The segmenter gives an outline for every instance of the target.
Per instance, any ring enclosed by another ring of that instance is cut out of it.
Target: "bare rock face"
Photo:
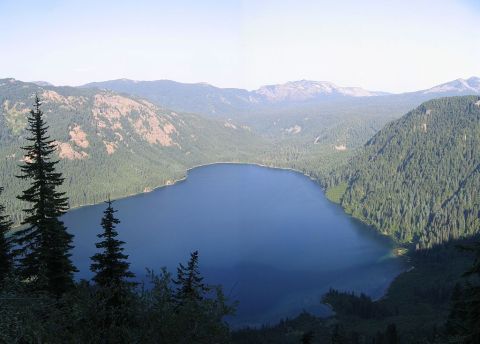
[[[75,151],[70,143],[56,141],[55,143],[54,143],[58,152],[60,159],[76,160],[80,160],[88,158],[88,154],[86,152],[82,151]]]
[[[87,134],[83,131],[79,125],[75,125],[69,133],[72,142],[79,147],[84,148],[88,148],[89,146],[89,142],[87,139]]]
[[[165,114],[161,113],[160,109],[148,101],[129,98],[109,92],[94,95],[94,105],[92,110],[92,114],[98,128],[113,131],[118,140],[105,145],[110,155],[115,151],[118,144],[125,137],[121,132],[129,129],[123,127],[127,122],[130,128],[144,140],[151,144],[157,144],[163,146],[170,146],[174,145],[173,134],[178,134],[176,127],[171,123]]]

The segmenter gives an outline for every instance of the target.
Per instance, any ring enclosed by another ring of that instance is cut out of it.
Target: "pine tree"
[[[0,203],[0,284],[1,286],[6,276],[10,273],[12,266],[12,256],[11,249],[12,249],[10,240],[7,237],[8,232],[11,230],[12,223],[8,217],[4,213],[5,207]],[[0,186],[0,195],[3,191],[3,188]]]
[[[92,263],[90,269],[95,273],[93,280],[98,287],[95,293],[95,326],[101,334],[102,343],[114,343],[131,342],[128,338],[128,333],[124,330],[134,325],[134,317],[132,311],[134,308],[134,295],[131,288],[136,284],[128,280],[134,277],[133,273],[129,271],[128,255],[124,254],[124,242],[117,239],[118,233],[115,228],[120,222],[115,216],[116,211],[112,206],[112,201],[108,200],[101,222],[103,232],[96,236],[102,240],[96,244],[96,247],[102,250],[91,257]]]
[[[104,232],[96,236],[103,241],[96,244],[96,247],[104,251],[98,253],[91,257],[92,262],[91,267],[91,271],[95,273],[93,279],[98,286],[105,288],[119,288],[133,285],[127,280],[134,277],[133,273],[129,271],[129,263],[127,262],[128,256],[123,253],[123,249],[124,242],[117,239],[118,233],[115,226],[121,222],[114,216],[116,211],[112,206],[112,201],[108,200],[106,203],[108,204],[101,222]]]
[[[172,304],[175,323],[174,330],[178,339],[174,343],[225,343],[230,342],[229,337],[229,330],[223,318],[228,315],[232,315],[234,308],[226,304],[226,300],[220,287],[207,286],[204,282],[199,272],[198,264],[199,256],[197,250],[191,253],[187,266],[180,264],[177,270],[177,279],[172,281],[176,287],[173,297]]]
[[[190,259],[186,267],[180,263],[177,269],[177,279],[173,281],[178,287],[175,298],[178,305],[181,305],[185,302],[195,302],[203,300],[203,295],[210,290],[206,285],[202,283],[203,279],[199,272],[198,263],[199,256],[198,251],[193,251],[191,255]]]
[[[34,108],[29,112],[27,132],[31,135],[26,138],[31,144],[21,148],[26,151],[24,164],[20,166],[22,173],[18,178],[30,181],[30,185],[18,198],[30,204],[28,208],[24,210],[25,218],[22,223],[26,227],[15,234],[15,241],[18,247],[14,252],[18,256],[20,276],[35,290],[46,291],[58,296],[73,286],[73,273],[77,271],[70,260],[73,236],[69,233],[60,218],[68,209],[68,199],[63,192],[56,191],[64,181],[61,173],[56,172],[57,160],[51,159],[56,150],[54,142],[48,135],[48,127],[44,121],[40,98],[36,94]]]

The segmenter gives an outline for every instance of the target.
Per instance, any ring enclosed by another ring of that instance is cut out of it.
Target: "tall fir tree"
[[[205,293],[209,291],[209,288],[203,282],[203,277],[201,277],[198,266],[199,255],[197,251],[192,252],[187,267],[180,263],[177,269],[177,279],[173,281],[176,286],[177,284],[177,291],[175,297],[176,302],[179,306],[186,302],[195,302],[203,300]]]
[[[11,271],[13,265],[12,258],[12,247],[10,239],[7,236],[11,229],[12,223],[9,217],[4,214],[5,208],[1,203],[0,205],[0,286],[1,286],[6,277]],[[0,187],[0,196],[3,191],[3,187]]]
[[[24,164],[20,166],[22,173],[18,178],[30,181],[30,186],[17,198],[31,205],[24,210],[25,218],[22,224],[26,227],[15,234],[15,241],[18,247],[14,252],[18,259],[20,276],[35,290],[49,292],[58,296],[73,286],[73,273],[77,271],[70,259],[72,246],[73,235],[69,234],[64,224],[59,218],[68,210],[68,199],[63,192],[58,191],[64,180],[61,173],[56,171],[57,160],[52,157],[56,151],[55,143],[48,134],[48,127],[45,122],[39,98],[36,94],[33,108],[29,114],[27,129],[29,145],[21,148],[25,151]]]
[[[101,334],[102,339],[101,343],[123,343],[131,342],[124,330],[134,323],[134,317],[131,310],[136,307],[132,304],[133,298],[132,287],[136,284],[128,280],[134,277],[133,273],[129,271],[128,255],[124,254],[124,242],[117,239],[118,234],[116,227],[120,222],[115,216],[116,211],[112,206],[112,201],[108,200],[101,222],[103,232],[96,236],[102,240],[95,245],[100,251],[91,257],[92,264],[90,268],[94,275],[93,280],[98,287],[95,294],[96,305],[95,308],[96,327]]]
[[[106,203],[108,204],[101,221],[101,225],[104,232],[96,236],[103,241],[96,243],[96,247],[103,250],[91,257],[92,262],[91,267],[91,271],[95,273],[93,279],[98,286],[106,288],[113,288],[129,286],[133,284],[127,280],[133,278],[134,274],[129,271],[128,255],[123,253],[123,249],[124,242],[117,239],[118,233],[115,226],[121,222],[114,215],[117,211],[112,208],[112,201],[108,200]]]

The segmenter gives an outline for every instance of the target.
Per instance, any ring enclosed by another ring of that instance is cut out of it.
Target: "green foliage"
[[[173,282],[176,287],[176,291],[170,299],[173,303],[173,313],[175,317],[176,326],[182,328],[182,333],[178,333],[179,339],[178,343],[211,343],[216,337],[225,339],[229,336],[228,327],[220,325],[224,316],[233,314],[234,309],[226,305],[226,301],[221,288],[208,286],[204,284],[198,268],[198,251],[192,252],[187,266],[180,264],[177,270],[177,277]],[[208,293],[214,291],[215,298],[209,298]],[[160,286],[165,286],[165,283],[160,283]]]
[[[457,338],[459,342],[461,338],[462,338],[466,328],[467,317],[468,313],[466,309],[465,300],[464,302],[466,289],[465,288],[462,283],[457,283],[452,293],[451,300],[451,307],[449,315],[445,325],[445,332],[448,337],[453,338]]]
[[[0,203],[0,289],[2,285],[4,280],[11,271],[13,265],[12,248],[11,239],[7,237],[11,229],[12,223],[7,215],[4,214],[5,207]],[[0,196],[3,191],[3,187],[0,187]]]
[[[480,342],[480,253],[480,240],[467,245],[460,246],[462,249],[474,253],[474,259],[473,263],[463,276],[473,278],[466,282],[464,286],[457,285],[452,296],[452,306],[446,326],[446,333],[457,342],[465,343],[467,344]]]
[[[121,342],[130,337],[123,333],[125,328],[134,323],[136,314],[135,309],[136,304],[135,296],[133,292],[134,283],[128,280],[135,275],[129,271],[129,264],[127,260],[128,256],[122,253],[124,242],[117,239],[118,234],[114,227],[120,222],[114,215],[115,211],[112,206],[112,201],[109,200],[101,222],[103,232],[97,236],[103,241],[96,243],[96,248],[102,250],[91,257],[92,262],[91,269],[95,274],[92,279],[96,285],[92,297],[95,302],[95,306],[96,328],[98,328],[100,337],[106,343],[112,343]]]
[[[479,96],[443,98],[426,102],[400,119],[389,124],[372,138],[365,146],[360,153],[349,162],[348,166],[337,174],[344,177],[339,179],[348,182],[348,187],[342,198],[342,206],[349,212],[399,241],[403,243],[417,242],[417,248],[428,248],[448,240],[469,236],[480,231],[480,197],[478,193],[480,182],[480,152],[477,148],[480,144],[480,115]]]
[[[328,320],[316,317],[308,313],[304,312],[293,319],[285,319],[274,325],[266,325],[260,328],[246,328],[237,330],[232,333],[232,341],[236,344],[248,344],[252,343],[259,344],[297,344],[302,343],[302,340],[307,339],[313,344],[322,343],[330,343],[331,337],[331,332],[330,323]]]
[[[49,294],[34,293],[24,287],[24,283],[15,278],[9,279],[0,294],[0,342],[5,343],[175,343],[206,343],[228,343],[230,339],[230,331],[224,317],[233,314],[234,308],[228,304],[220,288],[209,287],[216,293],[202,295],[202,300],[195,303],[184,303],[180,308],[175,301],[175,291],[169,273],[164,270],[160,277],[150,272],[152,288],[136,290],[124,290],[114,307],[109,301],[111,295],[107,289],[90,285],[86,280],[76,284],[74,288],[65,293],[60,297],[54,297]]]
[[[342,182],[337,185],[332,186],[326,189],[325,196],[331,201],[338,204],[341,203],[342,196],[344,195],[348,186],[346,182]]]
[[[64,182],[61,173],[56,172],[55,166],[59,162],[52,159],[51,155],[55,152],[54,141],[50,139],[47,133],[48,128],[43,117],[43,113],[40,109],[40,99],[35,97],[34,109],[30,113],[28,131],[30,135],[27,139],[31,144],[24,147],[26,160],[21,167],[22,174],[19,178],[29,181],[31,185],[17,198],[30,204],[29,208],[23,209],[26,215],[22,224],[26,227],[15,233],[15,241],[18,246],[15,251],[19,264],[18,272],[35,290],[46,291],[60,295],[73,285],[73,274],[76,270],[70,260],[70,252],[73,236],[68,233],[60,218],[68,208],[66,194],[57,190]]]
[[[346,315],[355,316],[363,319],[380,318],[385,317],[390,315],[390,311],[383,305],[372,301],[370,297],[362,293],[358,296],[353,292],[350,293],[346,292],[340,292],[334,289],[330,289],[322,298],[322,303],[329,305],[337,315]]]
[[[204,294],[209,291],[206,285],[202,284],[203,278],[199,275],[198,261],[199,257],[197,251],[192,252],[187,267],[180,263],[179,267],[177,269],[177,278],[173,282],[177,287],[178,291],[174,298],[179,306],[187,302],[195,303],[201,301]]]

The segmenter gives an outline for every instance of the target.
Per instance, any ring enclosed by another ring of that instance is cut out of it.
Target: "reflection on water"
[[[222,284],[227,295],[240,302],[236,317],[230,321],[236,325],[269,322],[307,310],[319,314],[327,314],[328,310],[318,302],[322,294],[331,287],[365,292],[374,297],[380,296],[394,277],[404,268],[401,261],[390,256],[390,241],[378,235],[367,226],[346,215],[340,207],[328,201],[317,184],[298,173],[249,165],[218,164],[191,170],[186,181],[145,194],[120,200],[115,203],[121,223],[119,229],[121,239],[127,242],[126,250],[134,272],[142,279],[147,267],[158,271],[163,265],[173,272],[178,263],[187,259],[190,252],[198,249],[200,253],[200,267],[208,282]],[[65,215],[65,221],[75,236],[74,260],[80,270],[78,278],[89,277],[89,257],[95,253],[95,244],[104,205],[76,209]]]

